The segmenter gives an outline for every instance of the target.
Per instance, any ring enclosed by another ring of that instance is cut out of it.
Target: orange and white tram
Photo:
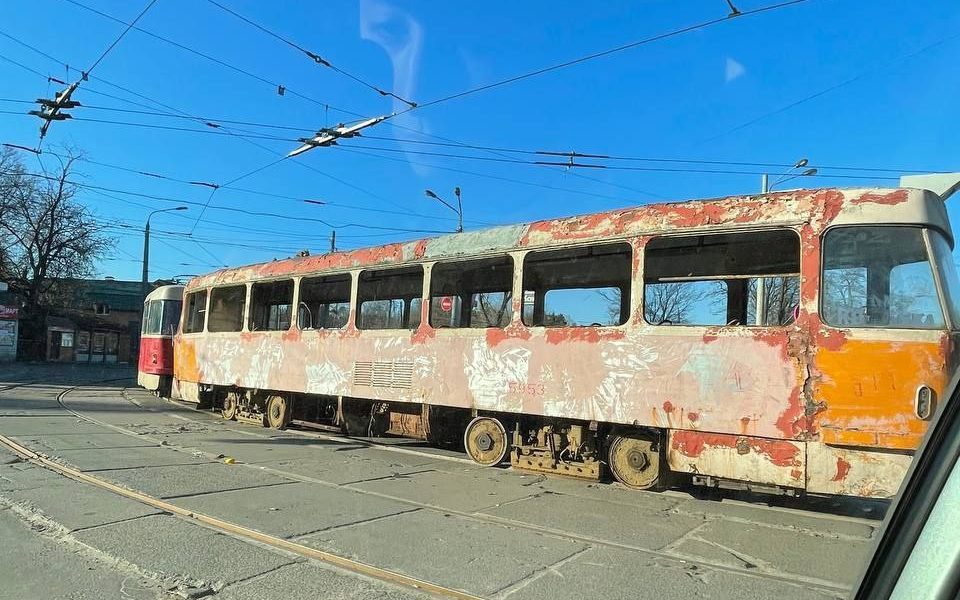
[[[340,425],[350,433],[415,432],[431,439],[462,439],[470,458],[488,466],[508,458],[515,467],[596,479],[606,469],[627,486],[646,489],[664,486],[681,475],[693,483],[785,492],[892,497],[957,364],[956,333],[960,328],[960,283],[950,254],[954,241],[942,197],[920,189],[818,189],[651,205],[221,270],[192,280],[186,285],[181,326],[175,340],[174,394],[193,402],[214,402],[228,418],[253,418],[281,428],[294,419]]]

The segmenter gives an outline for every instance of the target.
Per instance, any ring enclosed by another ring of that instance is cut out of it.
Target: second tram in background
[[[150,390],[161,396],[167,397],[171,395],[174,366],[173,338],[177,332],[182,308],[183,286],[177,285],[160,286],[148,294],[144,302],[138,365],[138,384],[146,389]]]

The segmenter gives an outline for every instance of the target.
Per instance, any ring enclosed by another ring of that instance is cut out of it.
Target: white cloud
[[[746,69],[742,64],[727,56],[725,67],[725,82],[728,83],[742,76],[746,73]]]
[[[420,23],[405,11],[380,0],[362,0],[360,7],[360,34],[363,39],[372,41],[382,47],[390,58],[393,68],[393,79],[391,91],[400,97],[410,100],[416,100],[417,77],[423,38],[423,29]],[[406,114],[397,117],[394,121],[399,124],[428,133],[425,122],[414,114]],[[399,112],[409,107],[405,104],[394,98],[393,110]],[[424,175],[430,170],[420,165],[411,165],[414,171],[420,175]],[[409,144],[400,142],[405,151],[413,149]],[[410,137],[406,131],[405,136]]]

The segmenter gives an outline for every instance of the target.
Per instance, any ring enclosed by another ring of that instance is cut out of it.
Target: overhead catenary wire
[[[317,234],[300,234],[260,227],[251,227],[207,219],[204,221],[208,229],[233,233],[242,232],[245,239],[249,238],[251,233],[273,237],[278,236],[289,239],[310,240],[317,240]],[[106,199],[151,210],[156,206],[139,202],[111,194],[98,189],[86,188],[86,191]],[[361,234],[343,234],[339,237],[346,239],[373,239],[394,236],[394,233],[385,233]],[[172,211],[168,216],[191,220],[188,216]],[[215,243],[215,241],[206,236],[205,239]],[[215,224],[220,227],[208,227]],[[130,225],[136,224],[126,223]]]
[[[473,150],[536,156],[544,156],[586,158],[621,162],[643,162],[777,168],[791,168],[795,163],[760,161],[744,161],[667,157],[634,156],[620,155],[598,152],[586,152],[526,149],[514,147],[505,147],[475,144],[463,142],[449,142],[421,140],[383,136],[363,135],[363,140],[390,141],[429,146],[463,148]],[[866,172],[916,173],[947,172],[931,169],[903,167],[843,166],[810,162],[819,169]],[[201,133],[212,133],[206,130],[172,127],[152,124],[78,118],[73,120],[82,120],[119,125],[127,125]],[[301,131],[309,131],[305,128],[216,118],[197,117],[211,123],[235,123],[253,126]],[[107,107],[94,107],[83,105],[87,109],[135,113],[197,120],[192,117],[159,112],[137,111]],[[279,141],[298,141],[292,138],[263,135],[255,138]],[[0,98],[0,102],[31,104],[31,101],[6,98]],[[23,114],[17,111],[0,111],[0,114]],[[409,152],[392,148],[383,150],[394,152]],[[494,160],[481,157],[473,157],[479,160]],[[462,155],[450,155],[460,158],[469,158]],[[362,146],[351,145],[357,149]]]
[[[541,165],[563,167],[585,167],[608,170],[621,171],[680,172],[710,174],[741,175],[762,175],[765,171],[750,171],[721,169],[662,167],[649,167],[562,162],[558,161],[533,161],[492,156],[483,156],[467,155],[438,152],[416,151],[392,148],[367,146],[356,144],[343,144],[340,148],[349,149],[360,149],[384,152],[403,153],[428,156],[513,164],[530,165]],[[879,179],[898,180],[894,177],[874,175],[860,175],[826,174],[818,173],[810,177],[861,179]]]
[[[916,57],[951,41],[960,38],[960,33],[956,33],[935,41],[922,47],[915,51],[889,60],[878,63],[842,81],[812,93],[792,102],[754,117],[722,132],[705,139],[701,143],[713,141],[751,126],[770,117],[780,114],[853,83],[894,64]]]
[[[408,99],[403,98],[393,92],[373,84],[333,64],[321,55],[306,48],[286,37],[266,27],[214,0],[208,0],[209,3],[229,14],[302,53],[316,64],[330,69],[374,91],[382,96],[395,98],[410,107],[417,107],[416,103]]]
[[[213,187],[257,196],[301,202],[308,200],[317,201],[317,198],[311,198],[300,196],[294,196],[240,187],[230,184],[218,184],[205,181],[191,180],[180,178],[154,172],[93,160],[82,156],[77,159],[82,162],[156,179],[192,186]],[[322,203],[327,206],[339,209],[403,216],[414,216],[420,218],[442,221],[456,220],[450,217],[431,215],[409,211],[396,211],[363,206],[323,199]],[[496,223],[475,220],[467,222],[480,225],[495,225]],[[48,150],[43,153],[63,158],[65,156]],[[186,218],[191,218],[185,215],[177,215]]]
[[[402,209],[403,207],[394,202],[360,186],[346,181],[309,165],[298,160],[294,160],[293,163],[323,176],[364,194]],[[283,156],[271,149],[248,138],[255,137],[262,139],[274,139],[269,136],[265,136],[254,134],[254,137],[249,135],[245,136],[226,130],[223,134],[239,138],[252,145],[276,156]],[[149,124],[137,124],[133,126],[182,131],[210,133],[212,131],[186,128],[177,129],[167,126],[162,126]],[[97,121],[85,118],[76,118],[73,120],[81,120],[85,121],[107,123],[118,125],[127,123],[121,122],[102,120]],[[223,128],[209,121],[193,116],[191,117],[196,120],[209,127]],[[191,116],[184,111],[178,110],[150,99],[154,102],[162,106],[187,116]],[[8,34],[5,35],[31,49],[36,50],[32,46],[14,38]],[[289,138],[284,138],[274,137],[279,141],[289,142],[300,140]],[[61,64],[65,64],[51,56],[41,52],[42,55]],[[90,9],[111,19],[118,20],[104,13],[100,13],[94,9]],[[81,6],[81,4],[72,0],[65,0]],[[7,111],[0,111],[0,114],[5,114]],[[45,77],[42,73],[37,72],[40,76]],[[126,89],[119,86],[115,86],[121,89]],[[211,133],[220,133],[218,130]],[[326,106],[326,104],[320,103],[321,105]],[[360,113],[350,113],[356,115]],[[146,97],[141,95],[137,94],[139,96]]]
[[[342,113],[362,118],[362,114],[339,107],[298,92],[286,86],[221,59],[215,57],[138,26],[132,26],[133,29],[153,38],[210,61],[248,77],[271,86],[275,91],[282,86],[285,92],[300,98]],[[64,1],[112,21],[127,25],[131,24],[112,15],[96,9],[76,0],[64,0]]]
[[[251,216],[260,216],[300,222],[316,222],[332,228],[339,229],[353,228],[408,233],[444,234],[449,233],[449,231],[378,226],[354,223],[333,224],[326,220],[317,218],[259,211],[252,211],[234,207],[212,206],[208,209],[245,214]],[[197,206],[202,206],[203,203],[145,193],[100,186],[72,180],[65,180],[64,183],[85,189],[94,189],[167,202],[172,202]],[[23,176],[49,180],[60,180],[50,175],[27,172],[0,171],[0,175],[18,174]]]
[[[86,80],[89,75],[116,46],[127,34],[154,5],[157,0],[150,0],[137,16],[127,26],[120,34],[99,56],[96,60],[83,74],[82,79]]]
[[[506,85],[586,62],[666,39],[706,28],[735,19],[740,19],[781,9],[806,2],[808,0],[789,0],[782,2],[754,9],[741,11],[718,18],[712,19],[669,31],[576,58],[479,86],[421,103],[415,108],[409,108],[400,114],[429,107],[463,97]]]

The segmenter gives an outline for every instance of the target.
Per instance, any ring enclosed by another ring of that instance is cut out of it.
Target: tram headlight
[[[918,418],[922,420],[928,420],[933,413],[934,395],[932,389],[926,385],[922,385],[917,389],[915,401],[915,413]]]

